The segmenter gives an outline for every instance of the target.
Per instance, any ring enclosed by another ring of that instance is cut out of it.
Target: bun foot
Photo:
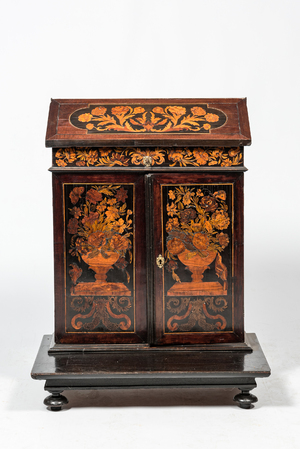
[[[47,407],[49,407],[51,411],[60,411],[62,408],[62,406],[67,404],[69,400],[58,392],[57,393],[53,393],[49,396],[45,398],[44,403]]]
[[[250,409],[254,407],[253,404],[257,402],[258,400],[256,396],[252,394],[249,393],[249,390],[241,390],[241,393],[237,394],[234,398],[234,402],[235,400],[241,408],[246,409]]]

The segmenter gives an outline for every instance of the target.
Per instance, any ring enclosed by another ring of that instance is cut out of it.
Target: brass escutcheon
[[[157,266],[160,268],[163,268],[165,261],[164,257],[161,255],[159,255],[156,259]]]
[[[144,156],[143,159],[143,165],[149,167],[152,165],[152,157],[150,156]]]

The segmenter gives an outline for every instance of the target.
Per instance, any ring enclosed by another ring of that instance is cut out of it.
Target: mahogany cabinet
[[[53,393],[45,402],[53,410],[59,410],[67,399],[60,394],[64,389],[120,386],[116,380],[122,375],[122,386],[132,386],[131,371],[123,366],[118,357],[130,359],[136,368],[137,385],[188,386],[198,363],[197,385],[217,385],[222,386],[235,385],[243,391],[236,399],[241,407],[250,408],[257,399],[248,392],[256,385],[253,377],[265,377],[271,373],[259,345],[254,349],[244,331],[243,204],[244,147],[251,143],[249,124],[245,99],[163,100],[51,100],[45,145],[53,148],[53,163],[51,168],[53,184],[55,292],[55,329],[53,339],[44,339],[32,373],[33,378],[46,379],[46,389]],[[221,352],[225,365],[235,353],[235,376],[229,368],[220,370],[217,363]],[[261,361],[254,374],[245,368],[245,356],[253,364],[258,356]],[[41,356],[49,362],[47,375],[40,367]],[[170,366],[166,366],[166,353],[176,357]],[[109,375],[103,384],[103,362]],[[156,378],[158,373],[165,379],[161,384]],[[183,370],[186,380],[178,382]],[[75,367],[79,363],[82,370],[80,375]],[[171,381],[178,370],[177,383]],[[64,382],[59,378],[64,371]]]

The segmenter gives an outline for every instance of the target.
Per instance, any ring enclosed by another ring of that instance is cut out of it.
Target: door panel
[[[159,344],[188,344],[243,341],[243,233],[242,174],[217,175],[205,174],[192,174],[188,176],[180,174],[173,175],[153,175],[154,215],[154,253],[155,263],[154,288],[155,332],[154,343]]]
[[[55,241],[56,255],[55,262],[56,276],[60,279],[56,293],[56,341],[62,343],[139,343],[145,341],[147,332],[146,287],[146,270],[144,262],[145,246],[145,226],[144,177],[137,175],[111,175],[105,174],[79,175],[54,175],[55,198],[60,193],[63,199],[63,210],[61,214],[58,205],[55,209]]]

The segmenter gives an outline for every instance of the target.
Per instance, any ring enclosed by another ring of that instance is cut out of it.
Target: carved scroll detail
[[[180,298],[170,298],[167,302],[167,308],[171,313],[175,313],[167,320],[167,327],[170,332],[179,331],[184,332],[191,331],[197,324],[203,331],[218,330],[224,330],[227,324],[226,319],[219,313],[216,315],[209,313],[207,309],[208,308],[214,312],[222,312],[226,309],[228,304],[225,298],[221,297],[216,298],[212,297],[202,298],[187,298],[184,297]],[[219,320],[215,323],[211,323],[207,321],[207,317],[210,320]],[[187,319],[187,323],[179,324],[178,321],[182,321]],[[181,315],[179,314],[185,312]]]
[[[131,326],[131,320],[125,312],[132,307],[131,299],[127,297],[104,297],[102,298],[86,297],[84,302],[81,297],[72,299],[71,307],[75,310],[79,310],[82,312],[88,311],[86,314],[80,313],[74,316],[71,321],[72,327],[77,330],[84,329],[89,331],[94,330],[101,324],[103,325],[105,329],[112,331],[128,331]],[[115,320],[123,320],[119,322],[112,321],[111,318]],[[116,310],[117,313],[113,312],[112,308]],[[81,307],[77,305],[81,303]]]

